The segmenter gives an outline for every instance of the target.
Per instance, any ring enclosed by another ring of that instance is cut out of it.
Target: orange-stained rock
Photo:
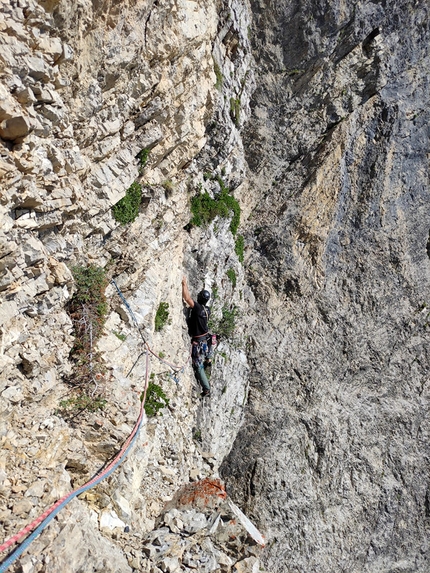
[[[213,508],[219,505],[227,496],[223,482],[218,479],[206,478],[200,481],[187,484],[178,490],[171,501],[165,507],[166,512],[173,507],[180,508],[184,508],[189,506],[202,508],[207,507]]]

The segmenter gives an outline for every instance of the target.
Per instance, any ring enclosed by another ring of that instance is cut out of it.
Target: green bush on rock
[[[160,303],[156,312],[155,319],[155,331],[158,332],[162,330],[166,324],[169,324],[169,304],[166,302],[160,302]]]
[[[215,88],[219,90],[222,88],[224,80],[222,72],[220,67],[218,63],[214,60],[214,71],[216,78]]]
[[[224,305],[221,311],[221,319],[216,319],[211,316],[209,323],[209,327],[210,331],[215,333],[221,338],[231,338],[235,331],[236,327],[236,320],[239,315],[239,309],[234,305],[231,307]]]
[[[86,411],[91,412],[104,408],[106,401],[102,395],[106,373],[106,369],[101,354],[96,348],[97,342],[103,331],[108,309],[108,304],[104,292],[108,283],[108,279],[104,268],[93,265],[86,266],[80,265],[72,268],[76,291],[66,307],[68,313],[72,321],[75,339],[70,353],[70,357],[73,363],[73,372],[66,381],[72,386],[72,395],[66,400],[60,401],[60,413],[67,418]]]
[[[112,213],[116,221],[117,221],[123,225],[132,222],[137,218],[142,198],[142,188],[140,184],[135,181],[127,190],[124,197],[112,207]]]
[[[240,262],[243,263],[244,259],[244,238],[242,235],[238,235],[235,242],[235,252]]]
[[[227,218],[233,213],[232,219],[230,225],[230,229],[233,235],[236,234],[240,221],[240,206],[238,202],[230,193],[229,189],[224,183],[221,177],[217,177],[221,190],[213,199],[206,191],[202,194],[199,194],[192,198],[191,203],[191,208],[192,218],[189,225],[196,226],[206,226],[218,216],[223,218]]]
[[[230,280],[234,289],[235,285],[236,286],[237,281],[237,277],[234,269],[231,268],[227,270],[226,274],[227,276]]]
[[[80,393],[68,399],[59,402],[60,409],[58,413],[65,416],[85,411],[94,412],[104,409],[107,403],[107,401],[99,396],[93,398],[85,393]]]
[[[157,414],[159,410],[163,408],[169,404],[169,399],[168,399],[160,386],[152,382],[149,382],[144,406],[145,412],[148,417],[153,417]],[[142,397],[143,400],[143,394]]]
[[[240,98],[233,98],[233,96],[230,100],[230,115],[234,123],[237,127],[239,127],[240,121],[240,113],[241,105]]]
[[[147,163],[150,153],[150,149],[146,148],[144,148],[138,153],[137,157],[139,161],[139,173],[142,173]]]
[[[67,306],[68,312],[72,319],[75,335],[75,344],[72,350],[72,355],[81,350],[85,353],[92,352],[90,345],[95,344],[102,332],[106,318],[107,310],[107,301],[104,292],[108,283],[108,279],[104,269],[93,265],[86,266],[76,266],[72,268],[72,273],[75,281],[76,291]]]

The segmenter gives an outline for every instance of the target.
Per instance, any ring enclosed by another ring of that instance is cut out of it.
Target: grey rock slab
[[[207,521],[206,516],[202,513],[191,511],[182,511],[181,514],[181,520],[184,524],[184,530],[192,534],[203,529],[207,526]]]
[[[254,557],[250,557],[238,562],[234,564],[233,571],[239,573],[258,573],[260,570],[260,561]]]
[[[26,264],[29,266],[31,266],[40,261],[44,258],[45,254],[44,248],[42,243],[36,239],[31,237],[23,244],[22,248]]]
[[[12,509],[13,509],[14,514],[19,516],[23,514],[27,515],[29,511],[33,508],[33,504],[31,500],[26,499],[22,499],[22,500],[15,502]]]
[[[12,273],[7,269],[0,271],[0,292],[7,289],[13,282],[14,281],[14,277]]]
[[[106,528],[110,530],[115,530],[113,529],[119,528],[124,529],[126,523],[120,519],[114,510],[110,509],[106,509],[101,512],[99,521],[101,529]]]
[[[49,54],[55,62],[63,53],[63,46],[61,40],[58,38],[45,36],[38,39],[38,46],[41,51],[45,54]]]
[[[8,400],[12,403],[16,404],[20,402],[24,399],[24,395],[21,388],[18,386],[11,386],[7,388],[1,393],[3,399]]]
[[[42,57],[33,57],[29,56],[31,57],[26,57],[25,62],[28,68],[28,72],[30,76],[36,80],[39,80],[45,82],[49,82],[50,76],[47,65]]]
[[[180,571],[181,569],[180,563],[178,558],[176,557],[164,557],[158,564],[159,568],[165,573],[174,573]]]
[[[47,484],[46,480],[38,480],[32,484],[27,490],[25,493],[26,498],[27,497],[42,497],[44,493],[46,484]]]
[[[262,320],[252,329],[255,346],[247,355],[254,366],[244,424],[220,470],[234,499],[269,526],[276,543],[267,546],[264,558],[267,569],[275,573],[291,569],[327,572],[342,569],[347,561],[352,568],[373,572],[396,569],[399,562],[415,560],[415,571],[427,571],[428,551],[423,544],[428,535],[422,512],[423,490],[417,486],[416,476],[429,474],[425,442],[400,429],[405,423],[418,428],[428,407],[428,392],[419,393],[429,365],[429,351],[413,346],[421,300],[429,297],[430,275],[428,249],[429,186],[424,174],[428,145],[422,137],[423,123],[428,123],[428,97],[420,89],[427,72],[418,64],[412,81],[406,81],[409,57],[427,60],[428,31],[415,25],[427,16],[420,10],[410,13],[408,2],[381,4],[357,3],[341,17],[346,26],[340,33],[340,2],[326,3],[326,22],[309,19],[316,6],[313,2],[278,2],[276,11],[261,9],[258,2],[252,2],[254,17],[252,41],[260,66],[252,104],[253,116],[244,129],[244,146],[255,187],[265,187],[255,205],[255,226],[246,233],[253,245],[248,262],[249,279]],[[409,112],[425,103],[425,117],[411,126]],[[415,200],[401,199],[405,179]],[[397,492],[398,485],[391,478],[401,475],[408,485]],[[271,30],[270,41],[259,32],[268,25]],[[406,36],[412,39],[407,46],[398,41]],[[400,27],[393,18],[393,9],[399,14]],[[305,33],[298,23],[307,21],[309,25]],[[372,175],[385,172],[384,180]]]

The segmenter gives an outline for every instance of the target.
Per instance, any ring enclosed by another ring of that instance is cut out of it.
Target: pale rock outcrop
[[[2,75],[0,118],[1,231],[0,286],[1,385],[0,434],[2,448],[0,513],[6,538],[64,494],[88,480],[117,451],[130,432],[138,416],[145,372],[142,342],[131,316],[112,284],[106,290],[110,313],[98,347],[108,371],[88,391],[105,393],[108,405],[101,411],[64,415],[74,371],[69,355],[74,343],[73,324],[67,310],[75,289],[71,269],[75,264],[108,266],[129,303],[149,344],[171,362],[187,363],[189,342],[179,296],[185,254],[193,292],[203,283],[238,304],[243,278],[227,219],[218,228],[183,230],[190,220],[189,197],[206,188],[212,194],[220,189],[202,174],[209,169],[238,184],[246,173],[238,127],[246,120],[253,83],[248,33],[250,18],[246,6],[235,0],[223,6],[216,2],[121,2],[121,9],[114,3],[19,0],[1,3],[0,56]],[[226,339],[220,354],[214,365],[214,396],[221,395],[229,377],[226,399],[204,406],[210,417],[198,419],[199,391],[188,363],[179,376],[169,377],[165,366],[152,358],[151,373],[170,400],[162,415],[146,420],[132,451],[117,473],[67,506],[15,565],[27,573],[82,569],[124,571],[141,570],[141,537],[152,530],[165,502],[181,484],[213,475],[233,439],[244,409],[247,368],[240,331],[234,349]],[[113,218],[111,209],[136,179],[143,184],[143,199],[138,219],[124,228]],[[195,245],[207,241],[237,270],[238,286],[234,291],[225,280],[225,271],[211,254],[205,272],[193,258]],[[171,321],[161,333],[154,333],[154,315],[161,300],[169,303]],[[148,162],[143,169],[138,156],[142,150],[149,150]],[[224,400],[231,397],[235,412],[226,409]],[[240,368],[236,371],[233,357],[240,356]],[[231,98],[239,100],[233,115]],[[212,428],[215,423],[223,430],[221,435]],[[222,75],[222,86],[214,87]]]
[[[69,571],[255,571],[265,566],[268,571],[427,571],[429,499],[428,468],[428,304],[430,279],[428,205],[428,6],[412,0],[344,3],[309,0],[269,3],[256,0],[197,1],[1,0],[0,43],[0,436],[0,519],[7,538],[62,495],[87,481],[119,450],[138,417],[146,369],[142,335],[158,357],[185,367],[176,374],[153,355],[148,373],[170,400],[157,416],[144,419],[142,429],[128,457],[112,476],[68,505],[13,567],[26,573]],[[107,400],[104,410],[64,413],[74,373],[70,352],[76,342],[68,305],[75,292],[72,268],[75,264],[104,266],[127,298],[128,308],[112,283],[106,289],[109,315],[97,347],[106,369],[87,389]],[[220,322],[224,311],[238,309],[234,334],[220,340],[212,367],[212,398],[202,401],[188,361],[188,336],[180,302],[182,273],[186,272],[193,295],[204,286],[213,292],[213,321]],[[266,549],[259,553],[240,529],[209,508],[165,507],[182,485],[218,476],[219,464],[229,492],[269,539]],[[245,236],[243,265],[227,218],[216,218],[204,227],[190,227],[190,199],[199,193],[217,194],[227,184],[243,209],[238,234]],[[134,181],[141,182],[143,199],[137,220],[121,227],[111,210]],[[158,303],[169,303],[169,320],[160,332],[153,330]]]

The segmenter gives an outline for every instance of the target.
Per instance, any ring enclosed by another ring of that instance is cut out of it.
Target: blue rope
[[[142,417],[135,434],[123,455],[113,467],[106,473],[100,476],[97,480],[90,484],[83,486],[79,489],[71,493],[69,498],[68,498],[51,513],[26,539],[0,564],[0,573],[4,573],[11,564],[19,557],[47,526],[58,513],[73,499],[82,493],[96,486],[107,477],[109,477],[125,459],[138,436],[139,431],[143,421],[143,417]]]
[[[112,277],[111,281],[116,288],[117,292],[130,314],[136,327],[137,328],[144,343],[146,344],[146,340],[143,336],[136,318],[128,302],[123,294],[121,290],[113,278]],[[164,360],[160,357],[153,353],[154,357],[156,357],[159,361],[167,366],[172,369],[178,376],[170,375],[177,384],[181,383],[180,382],[179,374],[180,375],[185,371],[185,365],[181,367],[176,367]],[[135,365],[140,357],[139,356],[135,363]],[[130,370],[128,374],[132,371]],[[132,368],[134,368],[134,364]]]
[[[112,277],[111,281],[114,285],[120,297],[127,309],[130,314],[135,325],[143,342],[145,345],[147,344],[144,335],[143,335],[137,320],[129,304],[114,279]]]
[[[4,573],[13,562],[20,557],[29,546],[42,532],[57,514],[73,499],[82,493],[94,487],[99,483],[112,474],[127,456],[137,437],[143,421],[143,416],[139,423],[135,434],[123,455],[106,473],[102,473],[99,478],[89,484],[85,485],[73,492],[54,510],[49,515],[29,536],[2,561],[0,565],[0,573]],[[114,279],[110,279],[130,314],[137,328],[144,343],[146,343],[136,318],[131,308]],[[183,373],[185,366],[174,372],[178,375]],[[180,379],[173,374],[171,375],[173,379],[178,385]],[[157,357],[161,362],[165,361]]]
[[[169,375],[172,380],[178,385],[180,382],[180,381],[179,377],[175,376],[173,373],[169,373],[171,374]]]
[[[111,281],[114,285],[115,286],[118,293],[118,294],[125,305],[131,316],[135,324],[139,330],[140,331],[138,322],[129,304],[118,286],[114,279],[111,279]]]

